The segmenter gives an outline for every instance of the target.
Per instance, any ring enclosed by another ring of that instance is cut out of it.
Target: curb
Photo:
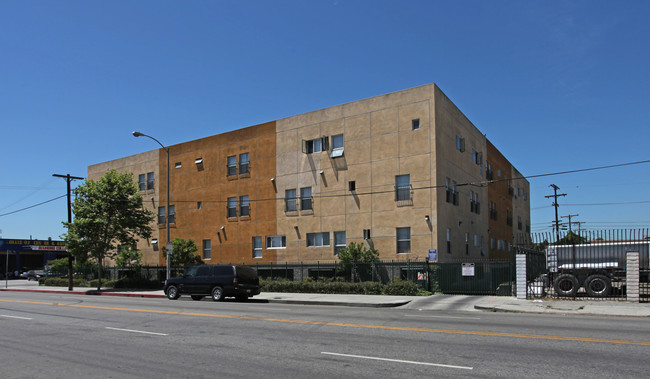
[[[0,291],[15,292],[47,293],[64,294],[83,295],[106,296],[138,297],[145,298],[165,298],[165,295],[151,294],[127,293],[112,292],[92,290],[82,291],[71,291],[49,290],[39,290],[17,289],[0,289]]]
[[[279,299],[263,299],[270,303],[294,304],[305,305],[315,305],[338,306],[360,307],[373,308],[389,308],[402,306],[407,304],[411,302],[411,300],[407,300],[399,302],[387,303],[353,303],[349,302],[327,301],[313,301],[301,300]]]

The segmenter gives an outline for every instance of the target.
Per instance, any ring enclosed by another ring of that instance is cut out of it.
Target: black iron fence
[[[500,261],[437,263],[424,260],[392,261],[385,260],[375,263],[342,263],[337,261],[295,262],[260,264],[251,265],[239,262],[230,262],[230,264],[241,264],[254,268],[262,279],[298,281],[304,280],[358,282],[376,282],[387,284],[396,280],[410,281],[416,284],[420,289],[438,293],[453,294],[496,295],[509,296],[513,294],[515,267],[511,261]],[[167,268],[163,266],[141,266],[136,268],[107,267],[102,275],[105,280],[116,280],[124,278],[153,281],[163,284]],[[184,267],[171,267],[172,277],[184,274]],[[89,279],[96,278],[96,270],[77,274]]]
[[[625,299],[627,288],[627,257],[629,252],[638,253],[640,272],[640,293],[647,293],[641,298],[647,298],[648,284],[647,272],[649,261],[650,236],[647,229],[639,230],[590,231],[574,232],[564,232],[559,235],[549,233],[533,235],[531,243],[526,251],[527,257],[527,297],[551,296],[555,298],[568,299],[584,298],[589,299]],[[544,267],[541,266],[543,256]]]

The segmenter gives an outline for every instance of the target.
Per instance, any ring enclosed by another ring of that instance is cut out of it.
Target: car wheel
[[[175,300],[179,298],[180,296],[180,294],[176,286],[169,286],[167,290],[167,295],[168,299],[173,300]]]
[[[573,297],[577,293],[579,286],[578,280],[573,275],[569,274],[562,274],[555,279],[554,283],[554,287],[556,295],[562,297]]]
[[[604,297],[609,295],[611,291],[611,280],[604,275],[596,274],[588,277],[585,283],[585,289],[588,295],[592,297]]]
[[[204,296],[198,295],[191,295],[192,300],[198,301],[202,300]]]
[[[222,287],[218,286],[216,286],[212,289],[211,296],[214,302],[215,301],[221,301],[224,299],[224,295]]]

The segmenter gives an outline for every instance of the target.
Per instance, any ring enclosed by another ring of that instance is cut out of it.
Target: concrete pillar
[[[527,287],[527,283],[526,260],[527,256],[523,254],[517,254],[516,257],[516,299],[526,299]]]
[[[627,302],[640,302],[640,264],[639,259],[640,255],[639,252],[627,252],[626,263],[626,274]]]

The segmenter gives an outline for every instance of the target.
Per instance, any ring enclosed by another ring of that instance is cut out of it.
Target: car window
[[[237,266],[236,268],[237,272],[237,276],[243,279],[257,278],[257,272],[253,269],[249,267],[241,266]]]
[[[218,266],[216,267],[215,268],[215,275],[230,275],[233,273],[233,269],[232,266]]]
[[[198,268],[198,266],[193,266],[189,268],[185,271],[185,276],[189,277],[193,277],[196,276]]]

